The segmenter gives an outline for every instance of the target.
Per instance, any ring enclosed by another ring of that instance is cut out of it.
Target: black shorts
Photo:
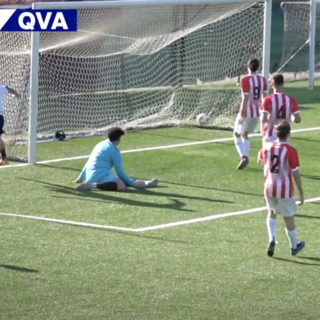
[[[0,115],[0,135],[4,134],[5,133],[3,129],[4,125],[4,119],[3,115]]]

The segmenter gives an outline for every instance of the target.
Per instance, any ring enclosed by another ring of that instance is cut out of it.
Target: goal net
[[[196,125],[196,116],[202,112],[210,115],[210,127],[230,128],[240,103],[240,90],[237,86],[238,77],[246,73],[247,60],[255,56],[261,61],[262,55],[264,3],[237,2],[189,4],[136,5],[113,7],[92,8],[88,7],[78,9],[78,33],[40,33],[37,132],[38,141],[52,141],[55,131],[62,130],[70,137],[104,134],[107,128],[116,124],[131,130],[163,126]],[[30,70],[31,38],[30,33],[0,33],[0,82],[14,88],[22,94],[21,100],[9,96],[5,97],[6,140],[11,155],[25,160],[27,155],[30,85]]]
[[[309,78],[309,48],[310,16],[310,2],[285,2],[281,4],[284,15],[284,32],[282,56],[280,67],[281,71],[287,74],[287,78],[294,80],[304,80]],[[320,4],[316,4],[316,36],[315,47],[316,45],[315,54],[315,77],[320,78]]]

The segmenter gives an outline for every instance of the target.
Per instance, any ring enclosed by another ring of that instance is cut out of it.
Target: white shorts
[[[243,134],[246,132],[253,133],[259,121],[259,118],[246,118],[241,121],[241,116],[239,113],[238,115],[235,122],[234,128],[234,132],[238,134]]]
[[[265,197],[267,205],[269,211],[273,211],[283,216],[284,217],[291,217],[297,214],[297,209],[296,202],[294,197],[290,198],[281,198]]]

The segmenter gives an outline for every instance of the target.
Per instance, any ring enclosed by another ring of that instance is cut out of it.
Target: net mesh
[[[281,4],[284,15],[284,32],[282,56],[280,70],[294,73],[294,77],[299,78],[308,77],[307,73],[309,68],[309,44],[310,4],[298,2],[294,3],[284,3]],[[315,5],[317,9],[316,16],[316,33],[315,66],[315,75],[319,77],[320,75],[320,4]]]
[[[240,103],[240,90],[234,85],[225,86],[229,79],[245,74],[248,59],[253,57],[262,58],[263,19],[264,5],[241,2],[231,3],[184,5],[157,5],[110,8],[87,8],[78,10],[78,33],[40,33],[40,51],[37,140],[45,141],[50,140],[56,131],[63,130],[70,136],[81,136],[101,134],[111,125],[120,124],[130,129],[171,125],[193,125],[199,112],[209,114],[211,118],[210,126],[230,127]],[[20,101],[8,95],[5,99],[6,138],[11,148],[10,153],[25,159],[27,153],[28,119],[30,60],[30,33],[0,33],[0,82],[13,87],[23,94]]]

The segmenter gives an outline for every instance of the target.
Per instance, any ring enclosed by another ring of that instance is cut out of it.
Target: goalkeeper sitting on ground
[[[122,191],[126,190],[126,187],[131,187],[139,189],[154,187],[156,187],[158,182],[156,178],[150,181],[138,180],[134,180],[128,177],[124,171],[122,165],[122,160],[120,152],[117,146],[120,142],[121,138],[124,134],[124,132],[121,128],[115,127],[109,130],[108,135],[108,139],[97,144],[93,150],[87,162],[81,172],[78,178],[75,182],[81,184],[76,188],[79,190],[83,190],[98,189],[106,191]],[[117,176],[111,172],[113,166],[118,176]]]

